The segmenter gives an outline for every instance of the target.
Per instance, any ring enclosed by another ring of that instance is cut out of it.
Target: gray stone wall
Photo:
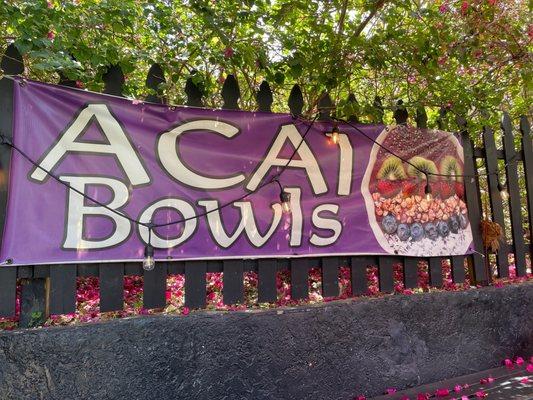
[[[0,399],[270,399],[350,399],[357,394],[376,395],[388,387],[405,388],[497,366],[506,357],[533,354],[533,282],[520,285],[458,292],[447,292],[408,296],[398,295],[377,299],[358,299],[290,309],[223,313],[198,312],[185,316],[149,316],[71,327],[59,327],[0,333]]]

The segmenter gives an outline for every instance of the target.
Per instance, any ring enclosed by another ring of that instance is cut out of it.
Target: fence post
[[[347,116],[347,120],[350,122],[354,123],[358,123],[359,121],[359,117],[357,116],[357,112],[359,108],[359,104],[354,94],[350,93],[347,99],[347,104],[352,105],[352,106],[349,111],[353,111],[348,115]]]
[[[381,98],[379,96],[375,96],[372,107],[374,111],[375,117],[375,123],[383,123],[384,111]]]
[[[334,104],[328,92],[324,92],[321,96],[318,102],[319,120],[331,120],[331,113],[334,108]]]
[[[270,87],[267,81],[263,81],[260,86],[257,95],[256,93],[256,98],[258,105],[258,111],[265,112],[271,112],[271,108],[273,101],[273,95]]]
[[[511,121],[509,114],[505,112],[501,122],[501,127],[503,131],[503,147],[506,165],[506,172],[507,184],[509,192],[509,205],[511,222],[514,253],[514,258],[517,276],[522,276],[526,275],[526,262],[525,253],[524,234],[522,226],[522,217],[520,199],[520,191],[518,179],[517,164],[515,159],[517,154],[515,149],[514,136]]]
[[[527,116],[521,116],[520,121],[520,128],[522,136],[523,163],[524,167],[527,193],[527,202],[529,225],[530,258],[533,263],[533,148],[532,141],[533,139],[531,135],[530,126]]]
[[[0,266],[0,317],[7,317],[14,316],[16,311],[16,288],[17,268],[13,266]],[[13,93],[14,81],[3,77],[0,81],[0,133],[8,138],[12,139],[13,103]],[[11,149],[7,146],[0,146],[0,170],[2,179],[0,181],[0,233],[4,230],[8,194],[9,180],[9,171],[11,155]],[[7,49],[1,60],[0,68],[4,71],[5,74],[14,75],[22,74],[24,71],[24,67],[22,58],[15,46],[12,43]],[[0,244],[4,238],[0,237]]]
[[[304,104],[303,95],[301,89],[299,85],[295,84],[292,88],[289,96],[288,103],[291,114],[295,116],[301,116]]]
[[[493,221],[497,223],[503,228],[505,227],[503,208],[502,201],[499,191],[498,185],[499,179],[499,174],[497,152],[493,130],[486,125],[483,129],[483,140],[485,151],[485,158],[488,184]],[[508,248],[507,241],[505,237],[505,229],[504,232],[504,242],[496,253],[497,261],[498,277],[506,277],[509,275],[508,268]]]
[[[224,102],[222,108],[224,109],[239,110],[238,101],[241,95],[239,86],[235,76],[230,74],[226,78],[223,85],[221,93]]]
[[[152,65],[148,72],[145,84],[147,88],[151,89],[153,92],[146,97],[146,101],[161,104],[165,104],[166,100],[163,95],[160,85],[165,83],[166,81],[163,70],[160,65],[156,63]]]
[[[397,125],[407,124],[408,114],[408,113],[403,103],[403,99],[402,101],[401,99],[397,101],[396,108],[394,111],[393,115]]]
[[[203,107],[203,103],[202,99],[203,95],[203,91],[200,85],[196,84],[191,75],[187,80],[185,86],[185,91],[187,98],[186,105],[196,107]]]
[[[482,257],[483,245],[480,228],[481,218],[481,205],[479,193],[479,185],[478,180],[475,176],[477,171],[475,164],[473,143],[468,133],[466,120],[461,117],[457,117],[457,124],[461,133],[464,155],[464,174],[472,177],[465,179],[465,193],[469,219],[473,237],[473,249],[475,252],[469,260],[473,274],[473,280],[481,283],[486,284],[488,277],[485,269],[483,255]]]
[[[417,108],[416,113],[416,119],[415,117],[417,127],[421,129],[427,129],[427,123],[428,119],[427,114],[425,110],[425,107],[421,106]]]

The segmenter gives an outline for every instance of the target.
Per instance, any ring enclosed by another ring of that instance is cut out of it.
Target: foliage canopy
[[[255,92],[263,79],[268,80],[274,93],[275,111],[286,111],[286,99],[293,83],[301,84],[307,106],[311,110],[324,90],[329,90],[341,114],[356,113],[372,121],[375,111],[371,105],[375,95],[379,95],[390,111],[400,97],[410,107],[426,106],[430,111],[430,125],[442,107],[480,123],[495,116],[494,110],[507,110],[514,117],[528,112],[531,84],[531,45],[533,26],[529,21],[529,10],[525,0],[260,0],[161,0],[157,1],[137,0],[1,0],[0,10],[0,51],[13,41],[24,57],[27,77],[57,83],[59,71],[91,90],[101,90],[101,76],[109,65],[119,64],[126,75],[126,96],[141,97],[148,93],[143,83],[148,69],[155,61],[163,67],[167,80],[163,88],[170,103],[184,103],[184,82],[190,76],[203,85],[206,95],[206,106],[220,106],[220,87],[226,75],[232,73],[238,77],[242,92],[241,107],[249,110],[255,108]],[[345,100],[350,93],[355,94],[359,104],[349,103]]]

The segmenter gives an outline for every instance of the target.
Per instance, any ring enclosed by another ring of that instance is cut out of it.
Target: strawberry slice
[[[437,182],[437,193],[440,195],[441,199],[446,199],[453,196],[455,193],[455,186],[452,182],[446,181],[439,181],[441,182]]]
[[[455,182],[455,192],[458,196],[460,199],[464,200],[465,198],[465,188],[463,182]]]
[[[393,197],[398,193],[400,192],[401,188],[401,184],[399,181],[391,180],[379,180],[377,185],[377,189],[380,194],[384,197],[387,198]]]
[[[405,198],[406,197],[410,197],[416,192],[417,186],[415,182],[411,180],[406,180],[402,182],[402,192]]]

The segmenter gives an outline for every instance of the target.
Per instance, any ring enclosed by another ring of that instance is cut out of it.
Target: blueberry
[[[467,228],[469,222],[465,214],[459,214],[459,221],[461,229],[466,229],[466,226]]]
[[[449,218],[448,223],[451,233],[458,233],[460,227],[460,223],[459,219],[457,215],[453,215]]]
[[[448,224],[444,221],[439,221],[437,224],[437,229],[439,233],[442,237],[447,237],[449,234],[449,228]]]
[[[382,227],[384,231],[388,234],[392,234],[396,232],[398,225],[396,219],[393,215],[389,214],[383,218],[382,223]]]
[[[408,225],[401,223],[403,224],[399,224],[397,228],[397,232],[398,238],[402,241],[407,241],[409,238],[411,233]]]
[[[424,236],[424,229],[421,223],[415,222],[417,223],[413,223],[410,228],[411,230],[411,235],[413,239],[413,241],[417,241],[423,238]]]
[[[439,234],[437,230],[436,225],[432,222],[430,222],[425,225],[425,234],[428,238],[432,240],[436,240],[437,239]]]

